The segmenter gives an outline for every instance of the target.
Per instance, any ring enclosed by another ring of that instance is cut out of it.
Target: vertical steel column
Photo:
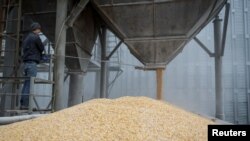
[[[13,77],[15,73],[15,66],[14,68],[15,62],[15,58],[16,60],[15,54],[16,56],[15,52],[4,52],[4,56],[3,63],[4,66],[10,66],[8,67],[4,67],[3,70],[3,77]],[[7,10],[8,11],[5,19],[6,21],[6,28],[5,26],[6,33],[17,33],[17,21],[13,21],[13,19],[17,19],[18,13],[18,8],[16,7],[12,8],[8,8]],[[16,100],[13,100],[14,96],[1,95],[1,104],[0,108],[2,112],[3,111],[6,109],[12,109],[13,107],[13,102]],[[12,50],[16,51],[17,45],[16,47],[17,38],[13,37],[5,36],[8,38],[5,38],[5,49],[8,50]],[[1,91],[5,93],[12,93],[16,92],[12,89],[15,87],[15,84],[11,83],[5,83]],[[9,113],[2,113],[4,112],[0,113],[0,116],[7,115],[9,115]],[[9,4],[8,2],[8,7],[9,7],[10,2]]]
[[[84,75],[82,74],[70,74],[70,78],[69,91],[68,106],[70,107],[76,105],[80,103],[82,103],[83,93]]]
[[[50,57],[49,64],[49,69],[48,80],[52,81],[53,77],[52,79],[52,70],[53,72],[52,67],[52,63],[53,63],[51,51],[50,52],[51,48],[51,42],[49,42],[48,47],[48,53]]]
[[[4,31],[4,28],[3,23],[0,23],[0,50],[2,51],[2,45],[3,35],[2,35]],[[3,11],[6,11],[2,9],[4,8],[0,8],[0,21],[4,21],[6,19],[4,18],[5,12]],[[0,0],[0,5],[4,5],[4,0]],[[2,52],[0,52],[0,54],[1,56]],[[1,61],[1,57],[0,57],[0,61]]]
[[[214,26],[214,42],[215,60],[215,80],[216,100],[216,118],[218,118],[224,120],[224,103],[223,99],[222,84],[222,59],[221,48],[222,50],[221,44],[222,40],[221,39],[221,20],[218,15],[215,18],[214,22],[213,20]]]
[[[18,77],[19,63],[19,59],[20,55],[19,57],[20,41],[20,33],[21,25],[22,9],[22,0],[19,0],[18,3],[17,17],[16,38],[17,39],[16,42],[15,50],[14,63],[14,67],[13,69],[14,73],[14,77]],[[16,105],[17,97],[15,94],[13,97],[12,95],[11,102],[11,109],[15,109]],[[12,92],[16,94],[17,92],[17,84],[14,83],[12,87]]]
[[[55,52],[56,57],[55,61],[54,78],[55,83],[54,90],[54,110],[56,111],[60,110],[64,108],[65,97],[65,92],[63,91],[64,81],[65,61],[65,57],[66,37],[66,26],[64,26],[66,17],[67,15],[67,6],[68,0],[57,0],[56,26],[55,37],[55,41],[56,45]]]
[[[107,88],[107,73],[108,69],[107,65],[106,48],[107,50],[106,45],[106,31],[107,31],[106,27],[102,27],[101,38],[100,36],[101,44],[101,73],[100,88],[100,98],[106,98],[107,96],[108,89]]]
[[[29,103],[28,112],[30,115],[33,111],[33,100],[35,93],[34,85],[35,77],[30,77],[30,84],[29,99]]]

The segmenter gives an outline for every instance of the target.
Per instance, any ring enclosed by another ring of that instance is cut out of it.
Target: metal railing
[[[25,113],[32,114],[33,112],[37,112],[42,113],[51,112],[52,110],[51,106],[52,104],[53,95],[39,94],[35,91],[35,85],[38,84],[53,84],[54,82],[52,81],[34,77],[17,77],[19,78],[13,77],[1,77],[0,79],[5,79],[9,80],[4,82],[7,83],[5,82],[12,83],[22,83],[26,80],[29,79],[30,81],[30,87],[29,94],[13,93],[8,93],[2,92],[4,93],[0,93],[1,98],[5,98],[7,96],[15,97],[16,101],[15,100],[16,105],[18,108],[6,110],[7,109],[1,109],[1,112],[4,113],[17,113],[15,114]],[[20,103],[19,103],[21,95],[22,96],[24,96],[27,95],[29,96],[29,104],[28,109],[23,110],[19,108]],[[37,98],[39,97],[45,97],[50,98],[46,107],[47,108],[42,109],[39,104]]]

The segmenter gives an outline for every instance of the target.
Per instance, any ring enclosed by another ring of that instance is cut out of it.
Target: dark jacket
[[[22,45],[23,57],[22,55],[23,59],[23,62],[33,61],[37,63],[39,63],[41,59],[42,53],[44,50],[44,45],[43,45],[39,36],[40,35],[36,35],[36,34],[32,32],[30,33],[29,33],[27,37],[24,40]]]

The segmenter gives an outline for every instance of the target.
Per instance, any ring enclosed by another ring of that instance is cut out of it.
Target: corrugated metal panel
[[[224,98],[225,106],[224,104],[225,110],[225,119],[230,122],[234,123],[234,102],[233,91],[232,93],[233,89],[231,88],[227,89],[229,88],[225,89],[224,90]]]
[[[248,119],[247,118],[248,110],[246,88],[246,81],[247,83],[246,74],[246,64],[245,62],[246,58],[245,49],[249,47],[245,45],[245,32],[246,26],[244,19],[245,19],[244,14],[245,9],[244,8],[244,2],[246,1],[232,0],[233,7],[232,12],[232,24],[235,26],[232,26],[232,34],[233,42],[232,40],[233,60],[233,79],[234,83],[233,87],[234,93],[236,99],[234,99],[234,103],[235,109],[234,107],[235,122],[239,124],[246,124]]]
[[[250,34],[249,36],[250,32],[250,16],[249,12],[250,6],[250,1],[248,0],[244,0],[244,9],[245,31],[244,29],[245,33],[245,45],[246,49],[245,47],[246,59],[246,81],[247,85],[246,88],[247,86],[246,92],[247,90],[248,107],[248,123],[250,123],[250,50],[249,46],[250,46],[249,40]]]
[[[245,80],[246,76],[245,69],[246,66],[244,65],[237,65],[235,69],[236,69],[236,88],[246,88],[246,78]]]

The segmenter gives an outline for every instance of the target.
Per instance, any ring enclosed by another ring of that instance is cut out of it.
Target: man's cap
[[[35,22],[30,25],[32,26],[30,26],[32,31],[33,31],[37,29],[41,29],[41,25],[39,23]]]

